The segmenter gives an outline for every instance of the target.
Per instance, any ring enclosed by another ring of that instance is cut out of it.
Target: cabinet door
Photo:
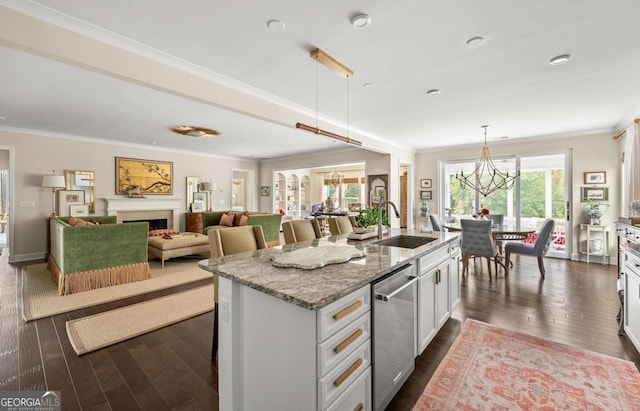
[[[459,246],[457,250],[452,250],[449,269],[450,275],[449,279],[450,303],[450,313],[456,307],[460,300],[460,255]]]
[[[640,272],[636,273],[629,267],[634,261],[627,261],[625,269],[624,315],[624,328],[628,338],[632,341],[636,348],[636,349],[640,350]]]
[[[418,309],[417,316],[418,323],[417,342],[417,353],[421,354],[435,335],[436,333],[436,314],[435,310],[436,302],[436,267],[430,271],[421,275],[418,281],[418,298],[417,305]]]
[[[436,272],[436,309],[437,329],[439,329],[449,317],[450,311],[449,285],[450,287],[450,264],[448,260],[445,263],[441,264]]]

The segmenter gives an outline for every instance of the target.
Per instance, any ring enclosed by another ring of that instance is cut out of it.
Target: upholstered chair
[[[461,245],[461,250],[463,262],[463,273],[467,274],[468,270],[469,257],[486,257],[489,273],[491,276],[491,261],[493,260],[497,276],[498,266],[503,264],[499,261],[497,246],[494,243],[491,231],[491,226],[492,222],[489,220],[474,220],[464,219],[460,221],[461,225],[462,238]]]
[[[545,278],[545,271],[543,259],[547,252],[552,239],[555,224],[553,219],[546,219],[543,224],[534,244],[529,244],[518,242],[507,242],[504,247],[505,251],[505,265],[507,268],[507,275],[510,262],[510,256],[512,253],[526,255],[535,256],[537,257],[539,270],[542,278]]]
[[[443,226],[440,219],[438,215],[432,214],[429,215],[432,229],[432,231],[443,231]]]
[[[315,218],[310,220],[295,220],[282,223],[285,244],[289,244],[304,241],[322,238],[322,233],[318,222]]]
[[[355,218],[347,216],[341,216],[328,219],[330,232],[332,236],[343,234],[348,234],[354,231],[353,229]]]
[[[491,220],[493,225],[502,226],[504,223],[504,215],[502,214],[490,214],[486,217],[490,220]]]
[[[209,238],[210,250],[210,257],[215,258],[267,248],[262,226],[258,225],[254,226],[242,226],[225,229],[210,229],[207,233]],[[212,349],[212,360],[216,359],[218,344],[218,283],[219,279],[217,274],[214,274],[214,331]]]

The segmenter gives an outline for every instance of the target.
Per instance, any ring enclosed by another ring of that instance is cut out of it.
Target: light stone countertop
[[[413,230],[391,229],[391,233],[383,238],[403,234],[437,239],[425,245],[412,249],[373,244],[377,238],[360,241],[347,239],[346,235],[331,237],[233,255],[215,259],[202,260],[199,264],[202,269],[218,274],[223,277],[310,310],[320,308],[372,282],[406,263],[443,246],[457,238],[460,233],[434,232],[423,233]],[[365,257],[353,259],[345,263],[331,264],[316,269],[282,268],[273,266],[271,259],[275,255],[306,247],[333,247],[346,245],[352,246],[367,253]]]

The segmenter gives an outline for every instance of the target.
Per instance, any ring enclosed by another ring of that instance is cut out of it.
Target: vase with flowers
[[[490,213],[488,209],[486,208],[482,208],[474,213],[472,216],[476,219],[483,219],[485,220],[489,218],[487,217]]]

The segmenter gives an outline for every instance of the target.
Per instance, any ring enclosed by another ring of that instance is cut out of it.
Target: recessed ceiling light
[[[357,14],[351,18],[351,24],[356,28],[363,28],[368,26],[371,22],[371,17],[366,14]]]
[[[474,36],[466,41],[466,45],[469,47],[475,47],[480,45],[484,42],[484,38],[481,36]]]
[[[364,83],[362,87],[369,90],[372,89],[376,88],[376,85],[373,83]]]
[[[436,96],[440,94],[442,92],[438,89],[431,89],[427,91],[426,94],[430,96]]]
[[[156,141],[149,141],[149,144],[154,145],[158,144],[157,143]]]
[[[0,120],[5,120],[6,118],[7,117],[1,116],[0,115]]]
[[[554,65],[560,65],[565,63],[569,60],[571,56],[568,54],[563,54],[552,58],[549,60],[549,64]]]
[[[285,26],[285,24],[281,21],[276,19],[272,19],[267,22],[267,27],[272,31],[279,32],[284,30]]]

